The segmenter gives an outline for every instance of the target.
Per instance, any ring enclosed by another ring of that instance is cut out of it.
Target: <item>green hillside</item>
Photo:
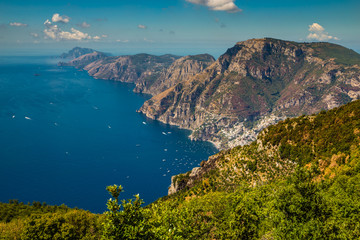
[[[202,167],[194,171],[175,177],[173,184],[177,184],[178,188],[176,193],[160,199],[146,207],[141,207],[142,201],[138,196],[129,201],[120,201],[122,188],[115,185],[107,188],[112,197],[107,204],[109,211],[101,215],[96,215],[85,211],[60,207],[49,207],[43,204],[25,205],[13,201],[8,204],[1,204],[0,236],[4,239],[193,239],[360,239],[360,101],[358,100],[341,107],[314,115],[288,119],[264,130],[252,144],[221,152],[202,163]]]
[[[360,55],[354,51],[352,50],[339,45],[328,43],[308,43],[309,46],[315,50],[315,56],[325,60],[327,59],[334,58],[336,63],[340,64],[349,65],[347,66],[352,65],[359,64],[360,62]]]

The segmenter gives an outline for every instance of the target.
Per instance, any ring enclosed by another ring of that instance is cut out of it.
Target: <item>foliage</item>
[[[64,212],[64,213],[71,210],[71,209],[64,205],[58,206],[52,206],[45,203],[46,202],[42,203],[34,201],[31,205],[30,203],[25,204],[16,200],[9,200],[9,203],[0,203],[0,222],[5,222],[5,223],[9,222],[14,219],[26,217],[36,213],[37,214],[45,213]]]
[[[62,213],[56,213],[52,214],[50,213],[39,215],[33,215],[25,221],[24,230],[23,229],[22,239],[64,239],[99,239],[97,217],[92,213],[80,210],[73,210],[64,214]]]
[[[350,49],[348,49],[339,45],[329,43],[325,43],[323,42],[321,43],[308,43],[315,51],[315,55],[323,59],[325,59],[334,58],[336,63],[340,64],[349,65],[359,64],[360,62],[360,55],[354,51]]]
[[[126,200],[122,200],[120,204],[118,199],[120,194],[122,191],[122,186],[112,185],[114,186],[108,186],[107,190],[111,195],[114,199],[110,198],[107,203],[108,210],[105,214],[103,223],[103,228],[102,239],[151,239],[152,235],[150,231],[150,226],[147,222],[147,213],[141,206],[144,202],[140,199],[139,195],[135,195],[135,199]]]
[[[1,211],[0,234],[0,239],[99,239],[99,216],[83,210],[69,208],[65,205],[57,206],[51,206],[44,203],[36,202],[25,204],[16,200],[10,200],[9,203],[1,203],[0,206]]]

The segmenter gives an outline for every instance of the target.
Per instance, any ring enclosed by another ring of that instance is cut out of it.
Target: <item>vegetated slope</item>
[[[72,209],[64,205],[58,206],[51,206],[44,203],[36,202],[25,204],[16,200],[10,200],[9,203],[0,203],[0,239],[62,239],[100,239],[100,216],[80,209],[75,208]]]
[[[148,100],[140,109],[147,117],[188,129],[193,130],[191,138],[211,141],[221,149],[245,144],[255,140],[257,134],[265,127],[288,117],[316,113],[323,109],[330,109],[359,98],[360,94],[360,55],[351,50],[338,45],[327,43],[299,43],[266,38],[264,39],[253,39],[237,43],[210,66],[200,73],[183,81]]]
[[[138,195],[131,201],[118,201],[122,188],[115,185],[106,188],[112,195],[107,204],[109,211],[102,215],[95,215],[79,210],[70,210],[64,207],[54,208],[39,203],[29,206],[16,202],[9,204],[0,204],[1,213],[0,226],[1,237],[7,239],[101,239],[186,239],[360,239],[360,99],[344,106],[314,115],[285,120],[262,131],[254,143],[224,151],[211,157],[198,168],[188,173],[173,178],[174,193],[142,208],[142,202]]]
[[[202,162],[200,166],[185,174],[174,176],[172,184],[169,190],[169,195],[184,189],[192,188],[206,179],[208,189],[216,189],[229,190],[233,186],[237,186],[245,183],[251,186],[262,185],[270,181],[292,174],[296,168],[303,167],[310,169],[314,168],[318,169],[316,181],[334,177],[338,171],[350,163],[353,156],[360,148],[360,99],[344,106],[327,111],[321,111],[318,115],[302,116],[291,119],[287,119],[265,129],[258,135],[257,140],[248,145],[235,147],[231,149],[222,151],[215,155],[210,157],[208,161]]]
[[[173,177],[173,182],[169,192],[171,195],[157,201],[150,206],[153,218],[167,236],[182,236],[178,239],[356,239],[360,237],[360,124],[360,100],[316,115],[287,119],[262,131],[255,142],[249,145],[241,146],[221,152],[188,173]],[[166,227],[170,233],[165,232]]]

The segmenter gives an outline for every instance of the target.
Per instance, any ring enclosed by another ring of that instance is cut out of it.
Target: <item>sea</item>
[[[8,56],[0,56],[0,202],[8,202],[11,198],[26,203],[36,201],[54,205],[64,204],[70,207],[76,207],[98,213],[106,212],[106,203],[110,196],[106,190],[106,186],[115,184],[122,185],[124,192],[120,194],[120,199],[129,199],[138,193],[146,205],[167,194],[168,188],[171,182],[171,176],[191,170],[217,151],[211,143],[199,141],[191,141],[188,137],[189,131],[148,119],[136,111],[150,96],[133,93],[134,85],[114,81],[95,79],[83,71],[70,67],[56,66],[60,59],[49,56]]]

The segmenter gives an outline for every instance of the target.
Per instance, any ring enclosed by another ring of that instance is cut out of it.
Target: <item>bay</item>
[[[49,204],[64,204],[71,207],[77,207],[99,213],[106,211],[106,201],[110,197],[105,189],[107,185],[120,184],[125,188],[120,198],[128,199],[139,193],[141,198],[148,204],[165,195],[172,175],[188,171],[217,151],[211,143],[190,141],[188,137],[189,131],[183,130],[148,119],[136,111],[149,96],[132,93],[133,85],[112,81],[94,79],[85,72],[69,67],[60,67],[56,65],[58,59],[46,56],[28,57],[1,57],[0,58],[0,202],[7,202],[10,198],[25,202],[40,201]]]

